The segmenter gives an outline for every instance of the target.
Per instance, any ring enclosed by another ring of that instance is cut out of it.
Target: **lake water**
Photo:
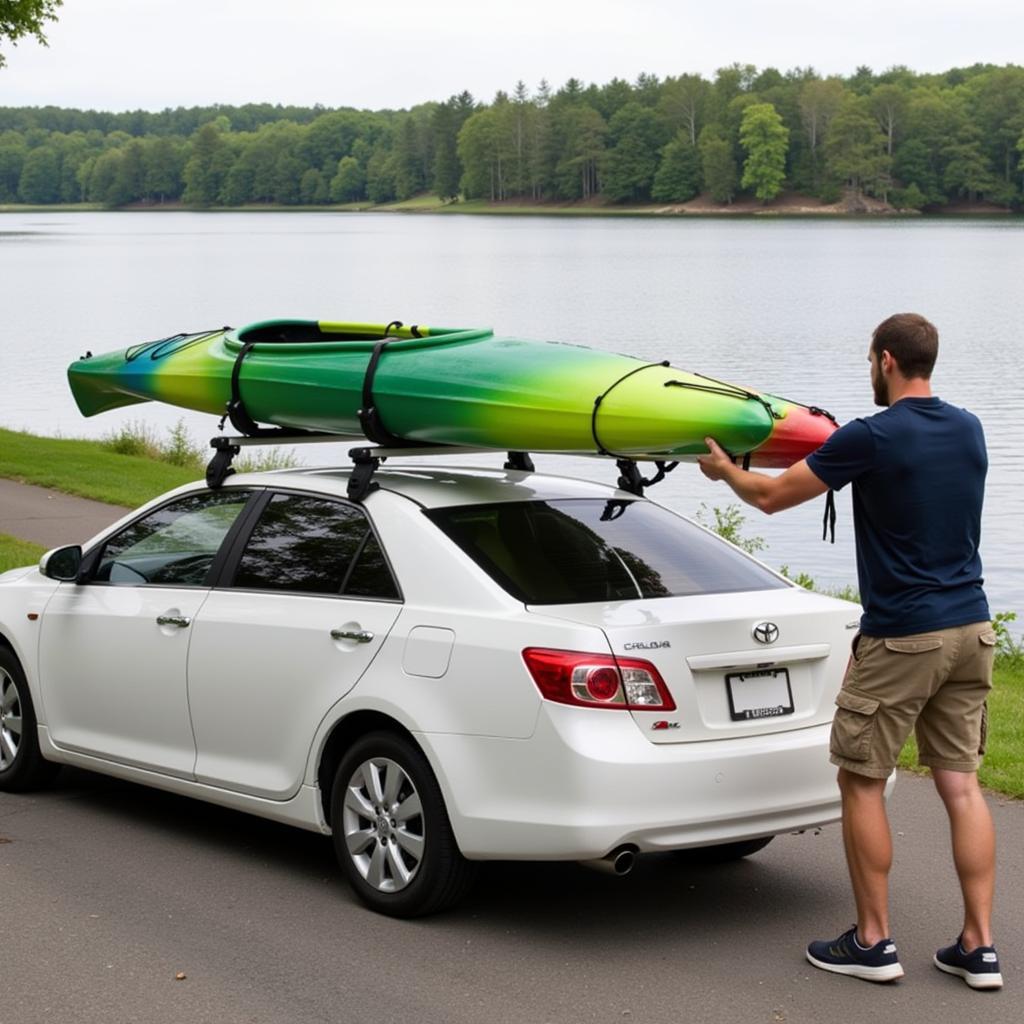
[[[1024,580],[1019,537],[1024,515],[1024,400],[1020,385],[1024,342],[1024,223],[1018,220],[882,221],[496,217],[392,214],[135,212],[0,214],[0,425],[39,433],[99,437],[126,421],[144,419],[162,431],[182,417],[193,436],[203,440],[217,431],[213,418],[155,405],[133,407],[86,420],[79,415],[66,385],[65,367],[87,349],[102,352],[173,333],[281,317],[493,327],[498,334],[577,342],[659,360],[827,408],[842,421],[873,411],[866,354],[872,327],[894,311],[921,311],[941,329],[941,351],[933,382],[937,395],[977,412],[985,426],[991,459],[982,549],[992,610],[1024,612]],[[848,493],[842,493],[836,545],[821,543],[821,502],[768,518],[749,510],[744,532],[766,540],[762,559],[810,573],[819,584],[840,585],[856,580]],[[705,481],[695,466],[682,465],[649,495],[686,514],[733,501],[730,490]],[[542,456],[537,468],[612,481],[613,463]],[[305,462],[342,458],[333,446],[299,451]]]

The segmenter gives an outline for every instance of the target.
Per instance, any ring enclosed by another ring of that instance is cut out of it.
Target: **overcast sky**
[[[572,0],[383,0],[65,0],[58,22],[48,27],[49,49],[25,39],[16,47],[2,43],[8,66],[0,72],[0,106],[44,105],[116,110],[262,101],[289,104],[398,109],[466,90],[483,101],[522,78],[532,90],[543,77],[556,88],[571,77],[602,84],[616,76],[632,81],[644,71],[663,77],[689,71],[711,76],[716,68],[735,62],[785,69],[810,65],[823,74],[850,74],[863,63],[878,71],[899,63],[918,71],[935,71],[982,62],[1000,64],[1024,62],[1024,2],[998,0],[864,0],[843,4],[818,0]]]

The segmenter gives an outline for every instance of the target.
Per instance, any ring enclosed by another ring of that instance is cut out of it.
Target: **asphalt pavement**
[[[943,810],[928,780],[903,774],[891,803],[896,859],[893,878],[895,938],[908,976],[898,984],[878,985],[818,972],[803,959],[808,939],[835,936],[853,920],[837,826],[803,836],[783,836],[748,860],[717,868],[692,865],[676,854],[647,855],[625,879],[606,876],[574,864],[489,864],[464,906],[441,916],[410,922],[386,919],[361,908],[338,875],[329,839],[127,783],[66,769],[53,790],[31,795],[0,795],[0,1024],[71,1022],[78,1024],[294,1024],[352,1021],[394,1024],[616,1024],[895,1021],[905,1024],[963,1021],[1021,1024],[1024,1007],[1024,803],[991,797],[999,835],[1000,878],[995,926],[1006,985],[1000,992],[975,992],[930,964],[934,949],[956,937],[960,902],[948,853]]]
[[[50,548],[86,541],[126,513],[128,509],[6,479],[0,477],[0,532]]]

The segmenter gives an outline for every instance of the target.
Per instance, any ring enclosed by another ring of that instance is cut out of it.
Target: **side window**
[[[250,497],[249,491],[220,490],[190,495],[169,503],[133,523],[105,543],[92,579],[98,581],[126,585],[203,586],[221,544]]]
[[[265,507],[246,544],[232,583],[237,588],[387,599],[398,599],[398,590],[364,512],[354,506],[326,498],[289,494],[276,494]]]

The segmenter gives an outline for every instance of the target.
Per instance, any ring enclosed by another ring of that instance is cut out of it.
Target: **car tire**
[[[40,751],[36,718],[26,679],[19,662],[10,649],[0,646],[0,791],[23,792],[43,787],[52,781],[60,766],[44,759]]]
[[[767,836],[758,838],[678,851],[679,855],[684,859],[692,863],[703,864],[721,864],[731,862],[751,855],[763,849],[773,840],[774,836]]]
[[[331,818],[334,847],[339,862],[357,896],[373,910],[394,917],[409,918],[437,912],[456,904],[471,886],[477,867],[462,856],[452,830],[440,788],[423,752],[409,740],[391,732],[376,732],[358,739],[344,755],[335,775],[331,799]]]

